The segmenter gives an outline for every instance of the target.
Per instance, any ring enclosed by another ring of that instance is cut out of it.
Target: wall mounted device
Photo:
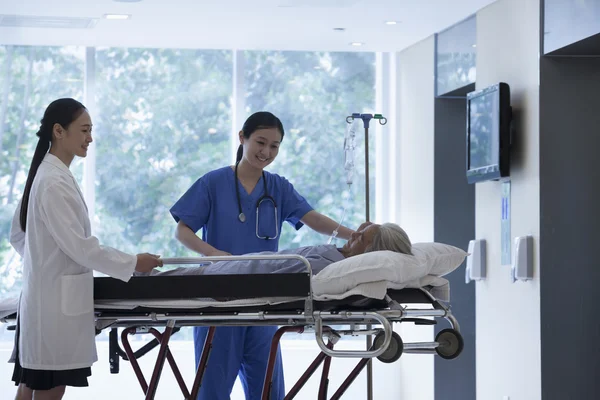
[[[465,282],[468,283],[472,280],[482,280],[486,278],[486,242],[483,238],[479,240],[470,240],[468,248],[468,253],[465,272]]]
[[[510,89],[508,84],[502,82],[467,94],[467,132],[466,143],[467,149],[466,172],[468,184],[491,180],[497,180],[510,175],[510,150],[512,131],[512,109],[510,103]]]
[[[530,234],[526,236],[516,237],[514,243],[515,243],[514,260],[511,269],[511,279],[513,283],[517,280],[527,281],[533,279],[533,252],[534,248],[533,243],[533,238]]]

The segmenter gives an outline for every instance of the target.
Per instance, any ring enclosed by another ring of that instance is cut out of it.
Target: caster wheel
[[[453,329],[444,329],[437,334],[435,339],[439,344],[435,350],[439,356],[445,359],[453,359],[459,356],[462,351],[464,347],[464,342],[462,337],[459,332],[458,332]]]
[[[401,356],[403,352],[403,342],[400,336],[396,332],[392,332],[391,340],[389,345],[385,352],[378,356],[377,359],[384,363],[392,363],[398,360]],[[384,332],[379,332],[376,336],[373,343],[373,348],[380,348],[384,341],[385,336]]]

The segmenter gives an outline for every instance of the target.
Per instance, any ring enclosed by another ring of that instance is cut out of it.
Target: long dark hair
[[[247,139],[257,130],[262,129],[275,128],[280,131],[283,139],[284,135],[284,129],[280,119],[270,112],[262,111],[253,114],[246,120],[242,128],[243,136]],[[243,146],[240,144],[237,152],[236,163],[241,161],[243,154]]]
[[[55,124],[60,124],[64,129],[68,129],[69,125],[80,116],[82,112],[86,109],[84,105],[74,99],[68,98],[62,98],[56,100],[49,104],[44,113],[39,131],[36,134],[39,139],[31,163],[24,191],[20,212],[20,222],[21,228],[25,233],[26,229],[27,213],[30,193],[36,173],[50,147],[52,140],[53,128]]]

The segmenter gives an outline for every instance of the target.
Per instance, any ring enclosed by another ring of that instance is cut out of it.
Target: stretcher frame
[[[323,302],[314,300],[311,281],[312,269],[307,259],[299,255],[254,255],[250,256],[237,256],[165,259],[164,264],[194,264],[230,260],[283,260],[296,259],[306,266],[307,273],[285,274],[220,275],[135,277],[126,283],[110,278],[95,278],[95,299],[117,301],[126,296],[127,300],[185,299],[205,297],[223,300],[247,299],[265,297],[286,297],[294,300],[288,303],[266,306],[220,307],[204,307],[200,309],[170,309],[138,308],[131,310],[96,310],[96,329],[100,331],[110,327],[111,372],[118,371],[118,358],[126,358],[131,362],[146,399],[154,398],[165,361],[169,363],[185,399],[196,399],[211,349],[216,326],[281,326],[274,336],[263,388],[262,400],[270,399],[270,390],[275,358],[280,339],[287,332],[303,333],[314,328],[315,339],[321,351],[299,380],[286,395],[285,399],[293,399],[319,366],[323,364],[318,400],[327,398],[328,376],[332,357],[361,359],[357,365],[330,399],[339,399],[372,358],[378,357],[383,362],[395,362],[402,353],[438,354],[445,358],[455,358],[463,350],[459,324],[447,306],[440,302],[425,289],[406,289],[390,292],[384,300],[367,299],[361,296],[354,296],[349,299]],[[169,338],[179,328],[186,326],[210,326],[192,388],[188,390],[168,347]],[[434,342],[403,343],[400,337],[392,329],[392,322],[411,322],[421,325],[433,325],[436,318],[446,319],[452,327],[439,333]],[[363,350],[335,350],[334,345],[343,335],[375,335],[375,343],[371,348]],[[158,356],[149,385],[145,380],[136,359],[155,346],[159,346]],[[128,336],[139,333],[150,333],[157,339],[135,353],[129,344]],[[400,303],[432,304],[433,309],[410,309]],[[116,328],[125,328],[121,334],[124,352],[118,347]],[[351,330],[333,330],[335,325],[351,325]],[[156,327],[164,327],[162,334]],[[157,278],[162,281],[157,286]]]

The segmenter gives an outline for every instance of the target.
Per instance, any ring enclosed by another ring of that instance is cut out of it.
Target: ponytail
[[[26,232],[27,213],[30,194],[37,171],[49,150],[52,140],[53,131],[55,124],[61,125],[64,129],[68,129],[69,125],[82,114],[86,107],[76,100],[69,98],[62,98],[54,101],[46,108],[44,115],[41,121],[41,126],[37,134],[39,140],[30,166],[21,204],[20,215],[19,221],[22,231]]]
[[[35,176],[37,171],[50,147],[50,140],[42,136],[41,129],[38,133],[39,138],[31,164],[28,175],[23,195],[20,213],[20,225],[23,232],[26,232],[27,211],[28,209],[29,197]]]
[[[240,162],[242,158],[243,154],[243,145],[240,144],[238,148],[236,159],[236,164]]]

